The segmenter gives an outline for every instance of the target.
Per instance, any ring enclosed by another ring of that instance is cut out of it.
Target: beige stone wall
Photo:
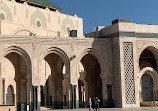
[[[78,37],[82,38],[83,36],[83,23],[82,18],[77,17],[76,15],[72,16],[64,14],[61,13],[57,11],[57,12],[50,11],[49,9],[42,9],[35,7],[27,5],[27,3],[21,4],[22,3],[13,2],[15,1],[2,0],[0,4],[0,13],[4,14],[5,18],[5,19],[1,21],[1,35],[19,35],[19,33],[23,35],[28,35],[30,34],[26,32],[30,32],[38,36],[53,36],[58,37],[56,36],[64,37],[68,37],[67,29],[69,26],[70,30],[77,30],[78,32]],[[39,21],[41,23],[40,27],[37,26],[37,22]],[[22,31],[27,31],[25,32],[20,32]]]
[[[158,26],[156,25],[151,25],[143,24],[129,23],[121,22],[123,23],[119,22],[121,23],[118,23],[119,27],[119,31],[129,32],[144,33],[158,33],[158,32],[157,29],[158,31]]]
[[[3,59],[1,62],[1,76],[3,80],[4,78],[5,82],[5,91],[4,96],[5,94],[5,105],[6,103],[6,97],[8,86],[11,85],[14,87],[14,94],[16,94],[16,89],[15,74],[15,69],[13,65],[8,59],[4,58]],[[3,102],[1,98],[0,100],[1,100],[0,104],[3,104]],[[2,94],[1,97],[2,99]]]

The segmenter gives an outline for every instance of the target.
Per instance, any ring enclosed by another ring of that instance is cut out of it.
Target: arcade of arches
[[[102,96],[103,96],[102,88],[101,69],[101,65],[96,57],[92,54],[88,53],[82,57],[79,63],[79,77],[76,85],[71,85],[71,75],[68,73],[70,69],[69,66],[69,59],[65,53],[60,53],[60,51],[55,51],[44,53],[39,62],[39,80],[38,85],[33,85],[32,80],[33,76],[32,69],[32,65],[31,59],[27,53],[23,49],[16,47],[15,50],[8,49],[3,55],[1,59],[1,76],[2,80],[1,89],[2,90],[1,97],[1,105],[16,106],[17,111],[24,111],[29,109],[32,110],[38,110],[41,108],[38,106],[45,107],[49,107],[55,109],[63,109],[80,108],[84,108],[88,107],[88,102],[89,98],[98,97],[101,101],[101,107],[103,104],[103,100]]]
[[[49,107],[55,109],[87,108],[88,106],[88,102],[89,98],[99,97],[100,101],[100,107],[114,107],[115,102],[113,84],[106,83],[106,82],[102,75],[103,68],[103,63],[97,54],[91,53],[91,51],[88,52],[83,56],[77,60],[79,58],[76,57],[69,59],[67,55],[64,51],[58,50],[54,50],[48,51],[41,56],[39,60],[39,71],[38,84],[34,86],[33,81],[32,64],[30,56],[22,49],[18,48],[15,50],[9,50],[4,53],[1,59],[1,88],[2,92],[0,93],[1,97],[0,101],[2,105],[16,106],[18,111],[24,111],[28,109],[33,110],[40,110],[40,106],[43,107]],[[143,106],[145,102],[156,101],[157,99],[157,81],[158,77],[157,68],[157,49],[152,47],[147,47],[141,52],[139,59],[139,67],[140,71],[139,75],[139,92],[138,92],[140,104]],[[74,65],[78,70],[78,77],[76,73],[76,79],[72,78],[71,72],[70,61],[76,59],[78,65]],[[70,80],[75,79],[77,84],[72,84]]]
[[[43,106],[52,107],[56,109],[69,108],[79,108],[77,107],[83,108],[88,106],[88,102],[89,98],[100,97],[98,98],[102,99],[102,84],[100,76],[100,65],[98,61],[93,55],[89,54],[86,55],[81,59],[79,68],[80,70],[79,72],[80,76],[78,80],[78,85],[74,85],[73,87],[70,83],[70,78],[66,73],[66,66],[60,55],[54,53],[50,53],[52,54],[49,54],[42,60],[41,65],[42,68],[41,73],[40,81],[44,81],[43,82],[41,86],[41,106]],[[76,91],[78,91],[78,95],[76,95]],[[41,80],[45,78],[45,81]]]

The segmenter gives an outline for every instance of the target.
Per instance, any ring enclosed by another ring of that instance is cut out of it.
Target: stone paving
[[[10,111],[16,111],[16,110],[15,106],[0,106],[0,111],[9,111],[10,108]]]
[[[140,108],[101,108],[100,111],[158,111],[158,107],[142,107]],[[43,111],[89,111],[89,109],[62,109],[56,110],[48,109],[46,110],[40,110]],[[95,111],[93,109],[90,111]]]
[[[100,111],[158,111],[158,107],[142,107],[140,108],[101,108]],[[89,109],[60,109],[56,110],[47,108],[41,108],[41,111],[89,111]],[[10,111],[16,111],[14,107],[5,107],[0,107],[0,111],[9,111],[9,108],[10,108]],[[90,111],[95,111],[93,109]]]

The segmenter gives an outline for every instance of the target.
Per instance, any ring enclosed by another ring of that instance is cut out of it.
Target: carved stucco
[[[68,27],[69,27],[71,31],[73,29],[74,31],[75,27],[75,26],[72,20],[68,17],[65,19],[64,19],[61,26],[62,30],[60,30],[64,33],[68,33],[66,32]],[[58,19],[58,21],[59,21],[59,20]]]
[[[47,21],[43,13],[38,10],[36,11],[31,14],[30,21],[30,25],[36,26],[36,21],[39,20],[40,20],[41,24],[43,28],[47,28]]]
[[[0,3],[0,12],[2,9],[2,12],[6,13],[3,15],[7,16],[5,18],[10,21],[12,21],[12,13],[10,8],[4,3]]]

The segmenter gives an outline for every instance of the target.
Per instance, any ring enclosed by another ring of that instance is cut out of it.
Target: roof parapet
[[[131,23],[133,21],[130,19],[117,19],[112,21],[112,25],[117,23],[122,22]]]

